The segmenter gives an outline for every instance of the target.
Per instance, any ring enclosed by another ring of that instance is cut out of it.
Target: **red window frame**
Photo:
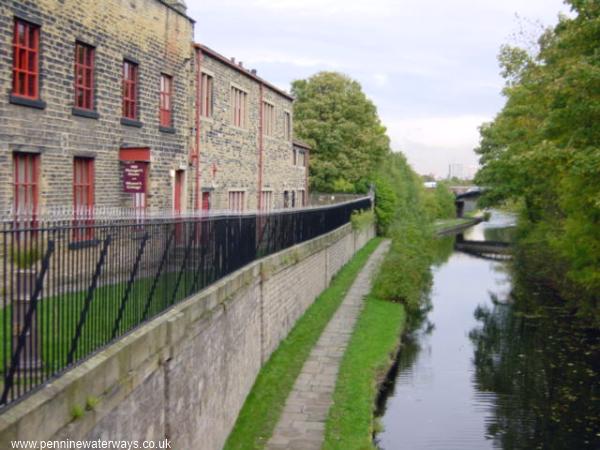
[[[302,167],[305,167],[305,160],[306,162],[305,151],[303,150],[298,150],[297,152],[296,161],[296,165],[298,165]]]
[[[78,42],[77,41],[75,48],[74,79],[75,107],[86,110],[95,110],[94,99],[94,79],[95,51],[94,47]]]
[[[261,194],[261,208],[259,208],[263,211],[270,211],[272,208],[272,201],[273,195],[272,191],[262,191]]]
[[[232,85],[232,122],[234,126],[241,128],[246,128],[247,99],[247,93],[244,91]]]
[[[14,202],[13,207],[16,216],[23,214],[35,217],[38,211],[39,189],[40,154],[14,152],[13,157],[13,170]]]
[[[275,107],[271,103],[263,102],[263,114],[264,134],[267,136],[272,136],[274,133],[275,111]]]
[[[291,140],[291,113],[285,110],[284,115],[284,139],[288,141]]]
[[[244,211],[245,191],[230,191],[228,199],[229,199],[229,210],[236,211],[240,212]]]
[[[212,117],[213,113],[213,77],[205,73],[201,73],[201,115],[205,117]]]
[[[76,157],[73,160],[73,206],[75,218],[73,236],[75,240],[87,240],[92,239],[94,235],[94,231],[92,227],[93,223],[94,191],[94,158]]]
[[[13,81],[12,94],[18,96],[31,99],[39,99],[39,54],[40,32],[40,26],[15,17],[14,23],[13,46]]]
[[[126,60],[123,61],[122,87],[123,91],[122,95],[123,99],[122,106],[122,116],[129,119],[136,120],[138,116],[138,66],[136,63]]]
[[[166,127],[172,127],[172,101],[173,79],[171,76],[165,74],[161,74],[160,83],[159,106],[159,121],[161,126]]]
[[[176,170],[175,175],[174,194],[173,209],[176,214],[180,214],[183,212],[184,202],[185,176],[185,170]]]

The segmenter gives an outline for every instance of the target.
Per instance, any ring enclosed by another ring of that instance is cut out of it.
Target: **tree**
[[[359,83],[342,74],[331,72],[321,72],[306,80],[293,81],[292,92],[296,99],[294,110],[294,135],[313,146],[310,163],[310,184],[313,189],[324,192],[365,192],[377,166],[389,151],[389,139],[377,113],[376,107],[364,94]]]
[[[597,293],[600,289],[600,56],[597,46],[600,41],[600,3],[594,0],[570,0],[571,7],[577,15],[573,18],[562,17],[556,28],[548,30],[540,37],[538,54],[530,55],[524,50],[507,47],[502,48],[499,59],[507,83],[503,92],[507,99],[506,104],[494,121],[481,127],[480,157],[481,168],[475,182],[489,188],[482,200],[489,205],[515,200],[523,205],[522,227],[525,231],[523,241],[553,254],[552,262],[544,261],[546,277],[562,280],[565,267],[568,279],[561,284],[565,298],[571,299],[580,312],[600,321]]]

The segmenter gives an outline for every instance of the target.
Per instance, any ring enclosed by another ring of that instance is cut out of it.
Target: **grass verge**
[[[239,415],[234,428],[225,445],[223,450],[262,449],[271,436],[285,404],[287,398],[305,362],[324,329],[338,308],[357,275],[366,263],[369,257],[381,242],[381,238],[375,238],[359,251],[337,274],[330,285],[317,299],[299,320],[286,339],[282,342],[262,369]]]
[[[324,450],[355,450],[373,449],[372,439],[373,429],[373,412],[377,391],[377,380],[384,375],[390,365],[392,356],[399,343],[400,336],[404,328],[406,317],[403,305],[378,299],[371,295],[366,300],[364,308],[361,313],[341,364],[333,399],[334,403],[330,409],[326,425]]]
[[[469,223],[473,222],[473,218],[457,218],[453,219],[447,219],[435,221],[434,228],[435,233],[442,233],[444,232],[460,226],[469,224]]]

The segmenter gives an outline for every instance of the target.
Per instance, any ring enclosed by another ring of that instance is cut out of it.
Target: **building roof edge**
[[[309,151],[312,150],[312,147],[308,144],[300,140],[296,139],[293,140],[293,145],[299,147],[309,150]]]
[[[185,13],[184,13],[176,8],[165,0],[155,0],[157,1],[166,7],[175,12],[181,16],[189,20],[192,24],[196,23],[195,19],[192,18]]]
[[[222,63],[265,86],[291,101],[296,100],[293,96],[287,92],[273,85],[273,84],[254,74],[249,70],[236,64],[223,55],[205,45],[197,43],[193,43],[195,48],[205,53],[218,60]]]

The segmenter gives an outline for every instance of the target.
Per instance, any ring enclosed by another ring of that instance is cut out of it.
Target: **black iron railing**
[[[259,258],[331,231],[348,222],[353,211],[371,207],[370,197],[328,207],[275,211],[265,214],[234,214],[138,217],[111,219],[107,216],[73,220],[32,218],[0,222],[0,369],[2,380],[0,388],[0,407],[5,407],[135,328],[223,277]]]

